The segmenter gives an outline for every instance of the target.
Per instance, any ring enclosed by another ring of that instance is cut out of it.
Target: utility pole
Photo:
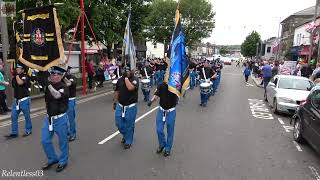
[[[84,0],[80,0],[81,16],[81,46],[82,62],[82,73],[83,89],[83,93],[85,94],[87,93],[86,86],[86,63],[85,50],[86,52],[85,45],[85,40],[84,23],[85,19],[84,14],[85,16],[84,5]]]
[[[309,52],[308,64],[309,63],[310,63],[312,57],[313,49],[313,39],[315,31],[315,29],[311,31],[310,36],[310,44],[309,49],[310,47]],[[316,0],[315,11],[313,19],[313,23],[316,23],[317,17],[318,12],[319,0]]]
[[[1,33],[2,51],[4,67],[4,71],[6,79],[10,81],[9,82],[11,82],[12,76],[10,70],[10,64],[6,61],[8,60],[9,46],[8,31],[6,15],[1,15],[1,19],[0,23],[1,23],[0,27]],[[12,88],[11,83],[9,84],[11,85],[7,87],[7,104],[11,104],[13,99],[13,92]],[[2,0],[0,0],[0,4],[2,4]]]
[[[277,39],[278,43],[277,47],[278,45],[277,49],[276,60],[278,61],[280,57],[280,53],[281,47],[280,49],[281,45],[280,31],[281,27],[281,17],[279,17],[279,21],[278,32],[278,36]]]

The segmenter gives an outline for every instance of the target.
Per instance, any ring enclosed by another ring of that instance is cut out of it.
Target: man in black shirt
[[[166,82],[162,82],[158,87],[152,99],[148,104],[149,108],[151,106],[152,102],[153,102],[159,98],[160,98],[160,103],[159,101],[160,106],[156,118],[156,124],[158,139],[159,144],[159,148],[157,149],[157,153],[160,154],[164,149],[164,157],[169,156],[173,145],[173,141],[175,124],[176,112],[175,108],[177,104],[178,98],[176,95],[168,90],[168,86]],[[165,122],[167,125],[167,140],[165,139],[164,128]]]
[[[141,81],[142,83],[141,89],[143,93],[144,97],[144,101],[147,102],[149,101],[150,97],[150,89],[153,82],[152,81],[153,71],[149,65],[149,64],[147,61],[143,67],[141,67],[140,72],[141,75],[143,80]],[[142,81],[147,81],[145,80],[149,80],[149,83],[144,82]]]
[[[77,85],[76,78],[75,76],[71,74],[70,70],[73,68],[69,66],[65,77],[63,80],[65,84],[69,87],[69,94],[68,109],[68,113],[67,111],[69,124],[68,133],[69,141],[74,141],[76,138],[76,124],[75,120],[76,114],[76,87]]]
[[[200,78],[202,83],[209,83],[209,85],[212,79],[213,81],[216,77],[216,74],[214,72],[210,66],[209,68],[209,64],[206,60],[204,63],[204,67],[201,70],[200,74]],[[201,101],[200,106],[206,107],[208,99],[209,99],[211,91],[206,93],[206,92],[201,90],[200,93]],[[203,88],[203,84],[200,84],[200,88]],[[211,89],[212,83],[211,84],[209,89]]]
[[[16,73],[12,80],[12,85],[14,89],[14,98],[12,106],[11,115],[11,124],[12,130],[10,135],[4,136],[8,139],[10,139],[18,137],[18,118],[21,111],[23,112],[25,119],[25,132],[24,137],[29,136],[32,132],[32,126],[30,114],[30,101],[31,101],[29,96],[30,94],[29,87],[30,89],[30,82],[28,77],[24,72],[24,68],[21,64],[17,64],[16,67]]]
[[[68,155],[69,151],[68,142],[68,118],[67,113],[68,107],[69,89],[66,85],[62,80],[66,71],[66,70],[61,67],[55,66],[49,70],[50,75],[49,78],[49,84],[46,88],[45,95],[45,100],[46,104],[47,114],[44,119],[42,129],[42,136],[41,140],[44,151],[48,159],[48,163],[41,169],[47,170],[53,165],[58,163],[56,170],[56,172],[60,172],[66,168],[68,161]],[[59,146],[61,154],[60,157],[56,155],[52,141],[53,136],[55,131],[57,135],[59,140]]]
[[[127,66],[123,75],[117,82],[115,90],[114,99],[114,103],[113,107],[115,111],[115,117],[116,125],[119,131],[123,136],[122,142],[125,149],[129,149],[133,143],[134,127],[136,117],[137,113],[137,108],[136,104],[138,100],[139,79],[134,76],[134,70],[130,71],[130,70]]]

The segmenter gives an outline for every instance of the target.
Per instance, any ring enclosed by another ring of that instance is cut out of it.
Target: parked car
[[[222,57],[221,60],[223,61],[224,65],[231,65],[232,63],[231,58],[227,57]]]
[[[320,86],[317,86],[312,89],[310,94],[308,97],[305,102],[301,103],[295,114],[292,118],[293,122],[293,137],[296,142],[301,143],[305,140],[314,148],[319,152],[320,152]]]
[[[268,83],[266,90],[265,99],[269,104],[271,106],[274,113],[283,112],[283,113],[294,114],[297,108],[302,102],[306,100],[311,90],[314,86],[313,82],[306,78],[297,76],[285,75],[277,75]]]

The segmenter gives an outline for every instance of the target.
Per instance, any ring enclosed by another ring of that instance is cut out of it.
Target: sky
[[[209,0],[213,4],[213,8],[216,13],[215,18],[216,26],[210,38],[205,39],[204,42],[208,42],[217,44],[222,45],[240,45],[244,41],[246,36],[251,32],[255,30],[260,34],[263,41],[271,37],[278,37],[279,23],[287,17],[296,12],[315,5],[316,0]]]

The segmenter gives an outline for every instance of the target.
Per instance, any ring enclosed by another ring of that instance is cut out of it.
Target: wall
[[[295,29],[294,34],[293,46],[299,46],[303,44],[304,45],[310,45],[310,32],[309,34],[306,30],[306,26],[308,25],[305,24],[301,26],[300,26]]]
[[[146,58],[164,58],[164,44],[162,43],[158,43],[154,44],[153,42],[149,41],[147,43],[146,41],[147,50],[146,54]]]

